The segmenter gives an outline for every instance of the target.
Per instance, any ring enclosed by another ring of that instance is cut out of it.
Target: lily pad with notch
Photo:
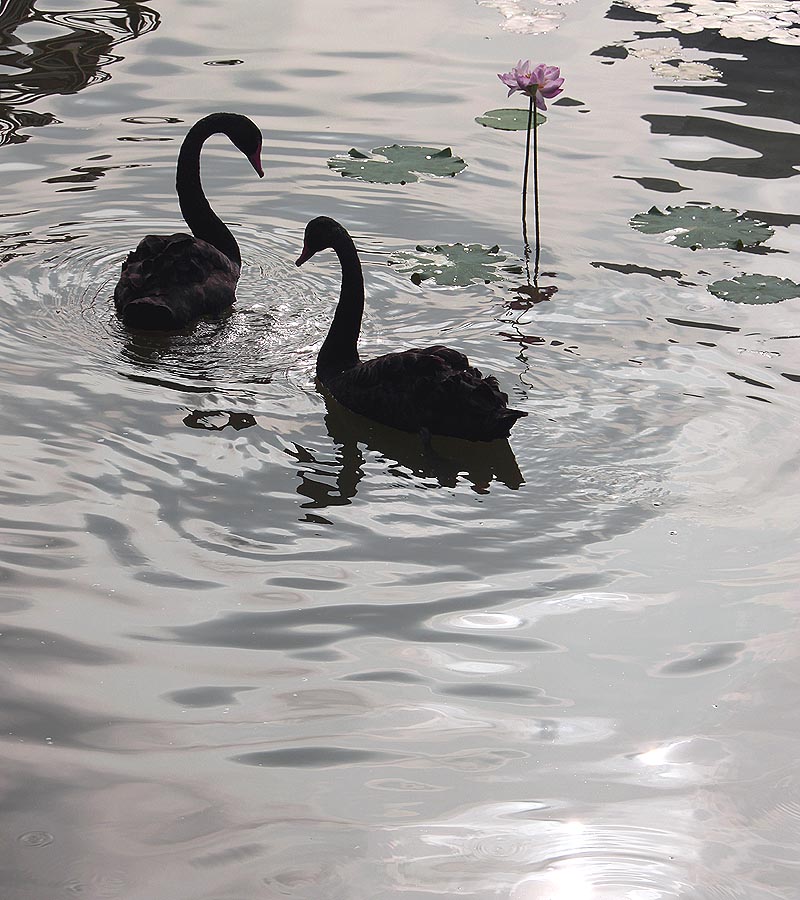
[[[677,246],[689,248],[693,250],[702,249],[727,248],[740,250],[758,245],[769,239],[774,233],[773,229],[763,223],[732,210],[714,206],[687,205],[683,207],[666,207],[663,211],[654,206],[648,212],[635,215],[630,220],[630,226],[646,234],[658,234],[675,233],[668,241]]]
[[[714,295],[730,302],[750,304],[770,304],[800,297],[800,285],[788,279],[770,275],[752,274],[744,274],[731,279],[720,280],[708,285],[708,290]]]
[[[507,131],[527,130],[529,113],[528,109],[513,108],[491,109],[475,119],[477,123],[490,128]],[[547,117],[536,111],[536,126],[541,125],[547,121]]]
[[[452,177],[464,170],[467,164],[463,159],[452,154],[452,149],[448,147],[441,149],[419,146],[394,145],[375,148],[368,154],[353,148],[345,155],[336,156],[328,160],[328,166],[345,177],[355,178],[372,183],[395,184],[404,184],[418,181],[421,174],[437,177]]]
[[[455,243],[430,247],[418,245],[414,251],[397,251],[388,260],[389,265],[395,266],[398,272],[410,275],[412,281],[417,284],[429,279],[442,286],[464,286],[475,283],[487,283],[500,280],[511,274],[518,275],[522,273],[523,267],[518,259],[500,250],[499,246],[488,247],[478,244]]]

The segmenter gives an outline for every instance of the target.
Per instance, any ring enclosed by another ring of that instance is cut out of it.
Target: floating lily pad
[[[692,206],[668,207],[663,211],[654,206],[648,212],[635,215],[630,221],[631,226],[647,234],[675,233],[668,242],[693,249],[727,248],[738,249],[763,243],[773,235],[773,229],[763,223],[733,211],[715,207]]]
[[[507,273],[520,274],[523,270],[518,260],[502,251],[497,245],[489,248],[478,244],[454,244],[429,247],[418,245],[414,251],[398,251],[389,258],[389,264],[397,267],[398,272],[410,275],[412,281],[417,284],[431,278],[436,284],[448,286],[464,286],[478,282],[486,283],[502,279]]]
[[[731,302],[753,304],[764,304],[777,303],[789,299],[800,297],[800,285],[790,280],[769,275],[751,274],[736,277],[732,279],[716,281],[708,286],[708,290],[716,296]]]
[[[512,131],[517,130],[527,130],[529,113],[528,109],[509,108],[489,110],[481,116],[475,118],[476,122],[484,126],[500,130]],[[547,121],[547,117],[538,112],[535,113],[537,126]]]
[[[421,174],[443,177],[456,175],[466,167],[465,160],[453,155],[449,147],[442,149],[419,146],[394,145],[376,148],[368,155],[354,148],[346,155],[334,157],[328,160],[328,166],[346,177],[357,178],[371,183],[402,184],[418,181]]]

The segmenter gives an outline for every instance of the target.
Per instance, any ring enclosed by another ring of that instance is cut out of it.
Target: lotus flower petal
[[[560,75],[560,69],[556,66],[551,66],[541,63],[531,67],[530,60],[520,60],[509,72],[497,75],[505,86],[509,88],[508,96],[517,91],[533,99],[536,107],[542,110],[546,110],[545,99],[552,99],[562,92],[562,87],[564,80]]]

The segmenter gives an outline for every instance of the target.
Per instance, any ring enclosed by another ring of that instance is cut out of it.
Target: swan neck
[[[333,246],[341,265],[342,273],[342,283],[339,299],[331,326],[317,358],[317,372],[321,379],[326,375],[335,374],[360,363],[357,347],[364,307],[364,282],[361,264],[354,243],[347,233],[338,235]]]
[[[178,159],[176,179],[176,186],[181,212],[193,235],[211,244],[238,266],[241,266],[241,255],[237,242],[227,227],[213,211],[203,191],[200,176],[200,153],[206,139],[216,133],[227,133],[224,128],[201,120],[191,128],[183,142]]]

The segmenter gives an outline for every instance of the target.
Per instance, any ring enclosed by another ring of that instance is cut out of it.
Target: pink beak
[[[300,256],[299,256],[295,262],[295,265],[299,267],[309,259],[313,255],[308,249],[304,243],[304,246]]]
[[[263,177],[264,173],[261,161],[261,146],[259,146],[257,150],[247,158],[255,170],[259,177]]]

